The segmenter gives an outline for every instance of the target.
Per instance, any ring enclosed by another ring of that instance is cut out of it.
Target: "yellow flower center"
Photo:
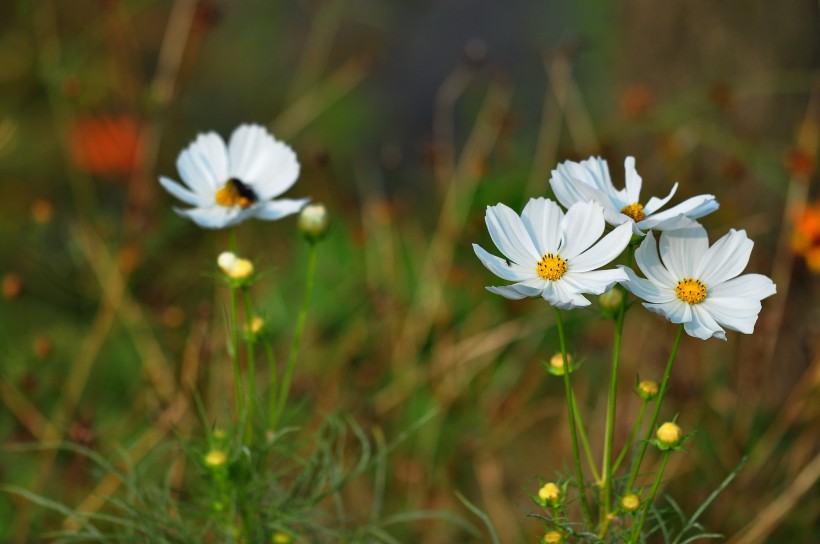
[[[680,299],[689,304],[697,304],[703,301],[707,295],[707,286],[698,279],[696,279],[685,277],[677,283],[675,290],[676,294]]]
[[[644,208],[639,202],[635,202],[624,207],[620,212],[632,218],[636,222],[642,221],[645,217]]]
[[[537,265],[537,272],[539,276],[545,279],[554,281],[560,279],[567,270],[567,262],[557,254],[547,253],[542,258]]]
[[[252,205],[258,198],[252,189],[238,179],[233,178],[228,180],[224,186],[216,192],[215,197],[216,204],[226,207],[238,206],[244,209]]]

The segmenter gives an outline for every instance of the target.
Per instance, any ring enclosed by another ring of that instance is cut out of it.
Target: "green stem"
[[[579,491],[579,497],[582,513],[589,529],[593,527],[591,512],[587,497],[586,490],[580,459],[577,434],[573,407],[574,403],[574,399],[570,382],[570,367],[568,359],[563,324],[561,314],[559,309],[555,308],[557,326],[564,368],[563,378],[567,403],[570,434],[576,478]]]
[[[630,541],[632,543],[636,543],[639,537],[646,520],[649,510],[650,510],[659,487],[669,458],[670,453],[669,449],[663,453],[660,467],[657,473],[648,498],[642,506],[642,508],[639,521],[633,526]]]
[[[255,374],[255,359],[254,338],[250,328],[251,328],[254,315],[251,297],[247,286],[242,286],[243,301],[245,309],[245,337],[247,372],[247,401],[248,435],[248,442],[252,441],[256,397]]]
[[[600,478],[588,441],[582,418],[573,393],[572,400],[572,408],[582,448],[583,448],[587,462],[589,468],[595,481],[600,483]]]
[[[645,439],[640,444],[637,458],[631,469],[630,475],[626,489],[628,491],[632,489],[636,480],[647,448],[656,424],[659,414],[664,396],[667,391],[669,378],[675,357],[684,331],[684,325],[680,324],[678,328],[676,336],[659,389],[659,393],[655,401],[655,405],[651,419],[646,431]]]
[[[243,399],[243,384],[239,359],[239,335],[237,301],[237,288],[232,285],[230,289],[229,308],[229,327],[231,339],[231,350],[235,397],[237,413],[237,417],[242,417],[244,400]],[[229,246],[233,253],[236,249],[236,240],[235,229],[231,228],[229,231]]]
[[[278,393],[278,381],[279,371],[274,351],[269,340],[266,337],[263,342],[263,346],[268,364],[269,375],[268,400],[268,426],[272,429],[273,419],[277,405]]]
[[[644,398],[636,421],[632,429],[628,438],[615,462],[613,466],[612,473],[616,473],[626,455],[629,447],[633,442],[637,433],[641,427],[649,401]]]
[[[627,297],[624,293],[616,320],[612,355],[610,383],[609,387],[604,446],[602,465],[602,491],[603,499],[601,503],[599,522],[599,536],[603,538],[609,525],[607,521],[611,506],[611,492],[613,471],[612,466],[612,456],[616,410],[617,381],[625,310]]]
[[[272,418],[272,429],[276,428],[282,416],[290,390],[293,373],[300,348],[302,334],[304,330],[315,277],[317,246],[316,242],[310,242],[310,246],[306,274],[306,281],[302,304],[298,317],[293,341],[290,352],[289,357],[287,361],[274,415]]]

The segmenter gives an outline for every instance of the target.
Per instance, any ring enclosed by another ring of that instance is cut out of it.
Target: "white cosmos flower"
[[[676,230],[662,232],[660,236],[660,260],[654,236],[649,232],[635,254],[635,261],[647,279],[640,278],[628,267],[620,267],[629,275],[629,281],[622,284],[631,292],[646,301],[642,304],[651,311],[664,317],[673,323],[683,323],[687,334],[704,340],[713,337],[727,339],[723,328],[751,334],[761,308],[760,300],[776,293],[776,286],[768,277],[758,274],[739,275],[747,265],[753,245],[743,230],[732,230],[710,247],[705,229],[691,220],[687,227]]]
[[[520,216],[502,203],[487,208],[485,219],[491,238],[506,259],[494,256],[474,243],[472,248],[484,265],[497,276],[516,283],[506,286],[486,287],[490,291],[510,299],[520,299],[530,296],[541,296],[551,304],[562,309],[571,309],[591,304],[581,293],[601,294],[617,282],[627,280],[626,272],[617,269],[595,270],[616,258],[628,244],[631,237],[631,226],[621,225],[599,240],[605,229],[605,223],[601,206],[593,202],[584,202],[572,205],[566,215],[555,202],[542,198],[530,199]]]
[[[669,194],[663,198],[651,197],[645,204],[641,204],[640,197],[642,181],[635,168],[635,161],[633,157],[625,158],[625,188],[617,191],[613,186],[606,161],[599,157],[592,157],[580,163],[569,161],[560,164],[552,172],[550,184],[558,201],[566,208],[577,202],[591,200],[596,201],[604,207],[604,215],[607,222],[614,226],[629,222],[633,225],[633,233],[642,236],[647,229],[662,230],[678,228],[686,223],[680,216],[696,219],[715,211],[719,206],[713,195],[701,195],[693,197],[665,211],[659,211],[674,196],[679,184],[674,184]]]
[[[201,227],[215,229],[236,225],[251,217],[266,220],[275,220],[298,212],[309,199],[274,199],[289,189],[298,178],[300,167],[295,154],[289,146],[277,140],[261,125],[240,125],[232,134],[227,148],[221,136],[213,132],[201,134],[177,158],[177,168],[185,186],[165,177],[160,177],[160,183],[171,195],[194,207],[185,209],[175,208],[177,213],[192,220]]]

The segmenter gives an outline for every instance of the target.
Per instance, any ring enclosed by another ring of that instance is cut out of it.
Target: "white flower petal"
[[[665,231],[661,233],[659,246],[661,259],[671,274],[678,279],[685,277],[693,277],[708,247],[708,239],[705,229],[699,224],[692,221],[688,227],[670,231]]]
[[[575,203],[593,200],[605,207],[620,210],[626,204],[621,202],[618,195],[612,186],[606,161],[598,157],[592,157],[580,163],[566,161],[553,170],[550,180],[550,185],[558,200],[567,210]]]
[[[776,293],[776,286],[769,277],[759,274],[745,274],[713,286],[707,284],[708,290],[708,295],[707,300],[712,297],[717,298],[744,298],[752,300],[761,300],[770,296]]]
[[[567,288],[572,292],[579,293],[583,293],[600,294],[606,291],[618,282],[626,281],[628,277],[625,272],[619,269],[611,269],[607,270],[599,270],[584,272],[568,272],[563,275],[558,283],[565,283]]]
[[[276,220],[286,216],[298,213],[309,201],[309,199],[279,199],[277,200],[263,202],[253,207],[253,216],[259,219],[266,220]]]
[[[261,147],[264,149],[260,153],[263,159],[253,163],[253,168],[248,168],[244,175],[243,180],[253,187],[260,199],[269,199],[279,196],[291,188],[298,178],[300,171],[300,165],[294,152],[289,146],[266,133]]]
[[[678,299],[669,302],[659,303],[642,303],[647,309],[664,317],[671,322],[677,324],[689,322],[692,318],[692,313],[690,305]]]
[[[673,287],[677,284],[678,278],[674,276],[663,266],[658,255],[657,246],[652,232],[649,232],[635,252],[635,259],[638,266],[649,281],[658,286]]]
[[[567,212],[561,222],[561,227],[563,234],[562,243],[559,252],[562,258],[569,261],[590,247],[600,237],[604,230],[605,224],[602,207],[594,202],[581,202],[573,205]]]
[[[500,295],[508,299],[513,300],[519,300],[527,297],[531,295],[521,293],[519,290],[514,289],[514,286],[489,286],[485,289],[492,293]]]
[[[246,218],[248,214],[243,214],[240,208],[230,208],[219,206],[204,208],[195,208],[187,209],[173,208],[177,214],[190,219],[203,228],[214,229],[219,229],[238,224]]]
[[[637,223],[637,227],[644,230],[652,230],[656,231],[675,230],[685,228],[693,221],[685,215],[678,215],[671,217],[661,217],[661,214],[655,214]]]
[[[691,336],[706,340],[713,337],[726,340],[726,336],[725,332],[712,317],[708,311],[701,306],[701,304],[691,305],[692,315],[692,320],[685,323],[684,328],[687,333]]]
[[[682,215],[694,220],[699,218],[718,209],[719,205],[715,199],[714,195],[699,195],[688,199],[664,211],[651,215],[654,220],[659,222],[663,220],[670,219]]]
[[[228,146],[229,164],[229,171],[230,177],[238,179],[244,183],[249,181],[252,175],[258,172],[258,168],[262,167],[266,161],[264,156],[267,149],[269,134],[265,128],[256,124],[243,124],[236,128],[231,135]]]
[[[526,265],[530,263],[534,266],[540,260],[541,255],[536,249],[531,238],[520,217],[511,209],[502,203],[495,206],[488,206],[485,216],[485,220],[491,237],[496,246],[507,258],[521,265]]]
[[[560,309],[569,310],[579,307],[589,306],[591,302],[579,294],[571,292],[562,281],[550,281],[541,296],[552,305]]]
[[[472,244],[474,251],[486,268],[496,275],[506,280],[513,281],[518,281],[531,278],[535,276],[536,272],[534,267],[527,268],[513,262],[494,256],[486,251],[477,244]]]
[[[719,323],[729,329],[748,334],[752,333],[760,311],[762,307],[761,303],[757,300],[738,298],[725,297],[721,298],[707,297],[704,301],[699,304],[706,311]]]
[[[644,207],[644,213],[648,216],[653,214],[669,202],[676,192],[678,187],[678,183],[676,182],[667,196],[661,199],[656,197],[652,196]]]
[[[162,186],[175,197],[187,204],[198,207],[213,204],[213,199],[208,199],[193,192],[187,189],[180,184],[166,177],[160,177],[159,180]]]
[[[216,158],[209,155],[209,148],[201,146],[198,142],[194,142],[185,150],[179,156],[176,164],[181,178],[194,192],[203,197],[214,194],[227,180],[217,176],[212,161],[219,162]]]
[[[657,284],[641,278],[637,276],[633,270],[626,266],[620,265],[619,267],[628,275],[628,281],[622,282],[622,285],[634,295],[650,303],[661,303],[675,301],[677,297],[673,288]]]
[[[198,136],[192,147],[196,146],[196,148],[203,156],[207,157],[211,172],[218,183],[217,187],[227,181],[229,177],[227,148],[223,139],[216,132],[208,132]]]
[[[707,286],[719,284],[740,274],[747,265],[754,245],[743,230],[738,231],[731,229],[728,233],[712,245],[707,251],[696,273],[696,277],[700,278]]]
[[[596,269],[610,262],[621,254],[628,244],[632,235],[632,226],[629,224],[622,224],[606,235],[593,246],[571,260],[568,264],[569,270],[575,272],[584,272]]]
[[[635,203],[640,201],[640,195],[642,184],[642,179],[635,169],[635,158],[630,156],[625,159],[625,181],[626,197],[629,203]]]
[[[543,197],[535,199],[530,199],[522,212],[521,217],[523,223],[535,244],[539,255],[551,252],[557,252],[561,236],[560,224],[564,214],[556,203]]]

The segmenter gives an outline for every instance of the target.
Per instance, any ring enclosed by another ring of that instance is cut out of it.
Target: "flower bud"
[[[660,426],[656,432],[656,437],[661,448],[662,449],[669,449],[673,448],[679,444],[683,437],[682,429],[678,425],[673,422],[666,422]]]
[[[642,380],[638,385],[637,389],[637,393],[640,398],[647,400],[654,400],[658,396],[659,390],[658,383],[650,380]]]
[[[276,531],[271,537],[271,544],[289,544],[294,541],[291,536],[281,531]]]
[[[602,309],[608,312],[613,312],[619,309],[624,298],[624,293],[619,287],[615,286],[608,291],[602,294],[598,297],[598,301]]]
[[[326,207],[322,204],[309,204],[301,210],[298,220],[298,226],[303,235],[310,241],[314,242],[322,239],[328,230],[329,220]]]
[[[546,506],[555,507],[561,503],[561,488],[553,482],[548,482],[539,489],[538,494],[539,501],[542,506]]]
[[[564,538],[562,533],[556,530],[553,530],[546,533],[541,541],[545,544],[560,544],[563,542]]]
[[[220,269],[228,276],[236,261],[237,257],[231,252],[223,252],[218,256],[217,263]]]
[[[210,449],[203,458],[205,465],[212,469],[218,469],[225,465],[228,459],[227,455],[224,451],[217,449]]]
[[[263,330],[266,324],[263,318],[254,315],[250,322],[245,324],[245,332],[250,336],[254,337],[260,334]]]
[[[564,361],[562,353],[558,352],[552,356],[549,362],[549,366],[548,370],[554,375],[558,376],[562,376],[565,370],[564,365]],[[568,353],[566,357],[568,363],[570,367],[570,371],[572,371],[572,358]]]
[[[620,504],[624,511],[631,513],[637,511],[641,504],[640,498],[635,493],[626,495],[621,499]]]
[[[253,264],[250,260],[238,257],[230,252],[222,252],[217,259],[217,264],[230,279],[241,282],[251,277],[254,272],[254,268]]]

